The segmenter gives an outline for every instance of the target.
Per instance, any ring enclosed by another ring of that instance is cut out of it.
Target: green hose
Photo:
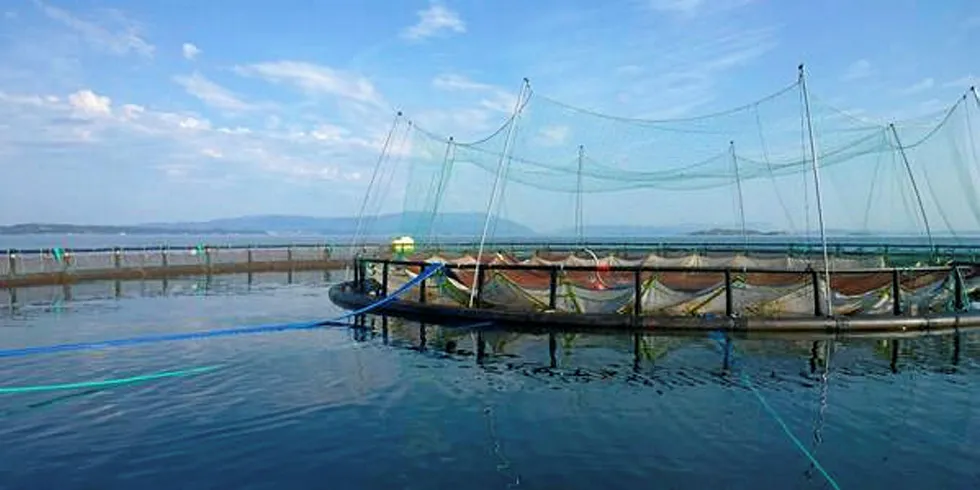
[[[58,384],[26,386],[4,387],[0,387],[0,394],[15,394],[91,388],[100,388],[124,385],[167,378],[189,376],[215,370],[220,366],[205,366],[185,370],[167,371],[125,378]]]

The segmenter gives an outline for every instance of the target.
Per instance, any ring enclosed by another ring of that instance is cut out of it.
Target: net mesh
[[[980,204],[975,183],[980,175],[976,138],[980,122],[977,100],[965,96],[940,112],[892,124],[865,119],[836,108],[814,95],[805,100],[799,81],[759,100],[724,112],[683,119],[655,120],[625,118],[592,112],[526,89],[521,95],[518,113],[485,139],[468,142],[454,141],[408,122],[396,131],[390,153],[372,194],[366,215],[403,211],[401,230],[422,245],[483,236],[485,217],[490,216],[485,238],[490,242],[518,238],[572,238],[584,241],[623,236],[652,238],[669,234],[713,231],[739,240],[767,234],[815,239],[820,231],[813,153],[815,149],[824,224],[830,236],[901,235],[927,242],[929,238],[955,242],[980,229]]]

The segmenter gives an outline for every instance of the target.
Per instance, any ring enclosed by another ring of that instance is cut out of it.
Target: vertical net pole
[[[830,265],[827,241],[822,202],[822,198],[818,167],[818,159],[810,109],[809,98],[806,82],[804,67],[801,63],[799,67],[799,78],[803,95],[806,123],[810,152],[812,159],[812,171],[814,179],[818,216],[818,220],[824,264],[825,280],[825,298],[827,307],[826,314],[833,316],[831,289],[831,280]]]
[[[503,151],[498,162],[498,166],[490,197],[488,204],[487,211],[478,249],[474,271],[477,277],[481,277],[482,270],[481,265],[485,242],[491,221],[493,208],[496,200],[506,162],[508,162],[507,154],[509,152],[518,115],[520,111],[525,97],[529,90],[529,81],[525,78],[520,90],[513,110],[511,119],[505,139]],[[476,299],[477,291],[481,288],[481,284],[471,288],[469,302],[469,307],[472,308]]]

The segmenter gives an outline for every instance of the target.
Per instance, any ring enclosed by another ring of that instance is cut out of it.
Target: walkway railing
[[[0,251],[0,288],[31,286],[104,279],[135,279],[250,272],[315,270],[345,267],[355,255],[350,246],[322,244],[318,245],[226,246],[203,245],[191,247],[149,247],[64,249],[60,248]],[[361,253],[370,253],[375,246],[358,248]]]
[[[749,275],[804,276],[812,291],[812,314],[817,317],[826,316],[827,300],[821,286],[822,277],[820,271],[811,268],[793,269],[738,267],[642,266],[553,265],[485,263],[478,267],[473,263],[445,263],[444,267],[449,270],[477,272],[473,282],[476,307],[484,307],[483,293],[487,278],[491,273],[499,271],[520,271],[548,277],[548,309],[556,309],[560,276],[572,272],[588,272],[596,274],[624,273],[632,274],[633,302],[629,311],[634,317],[646,313],[641,302],[644,294],[643,285],[651,274],[677,273],[718,277],[723,281],[724,315],[729,316],[744,314],[736,306],[736,296],[740,291],[735,278]],[[905,304],[904,284],[913,276],[934,273],[945,273],[952,279],[952,309],[957,312],[966,311],[968,304],[968,285],[976,286],[976,281],[980,276],[980,263],[954,263],[943,266],[861,268],[847,269],[833,272],[835,280],[850,277],[890,275],[890,314],[897,316],[912,314]],[[432,264],[423,261],[395,260],[380,258],[356,258],[354,262],[354,281],[365,293],[369,278],[368,265],[380,267],[380,289],[377,294],[387,296],[393,268],[422,268]],[[427,302],[427,281],[422,281],[415,296],[409,298],[423,304]]]

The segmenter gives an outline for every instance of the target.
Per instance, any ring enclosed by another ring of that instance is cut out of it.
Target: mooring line
[[[18,394],[38,392],[59,391],[64,390],[101,388],[131,384],[167,378],[190,376],[216,370],[222,366],[216,365],[180,370],[168,371],[122,378],[69,383],[41,385],[25,386],[0,387],[0,394]]]
[[[774,408],[770,405],[768,401],[751,381],[743,371],[740,376],[743,382],[757,398],[770,416],[776,421],[786,435],[794,444],[808,459],[835,490],[842,489],[836,481],[816,458],[795,435],[784,420]],[[729,345],[728,342],[722,343],[725,338],[723,333],[715,331],[708,335],[713,340],[729,355],[734,354],[734,347]],[[730,362],[734,366],[734,358],[730,357]]]
[[[0,350],[0,358],[18,357],[41,354],[46,354],[69,351],[93,350],[142,344],[177,341],[238,335],[266,333],[293,330],[313,329],[328,325],[348,326],[343,321],[352,317],[366,313],[394,300],[409,289],[433,275],[442,268],[443,264],[434,264],[390,294],[375,302],[332,319],[308,322],[239,327],[195,332],[149,335],[136,337],[99,341],[50,345]]]

